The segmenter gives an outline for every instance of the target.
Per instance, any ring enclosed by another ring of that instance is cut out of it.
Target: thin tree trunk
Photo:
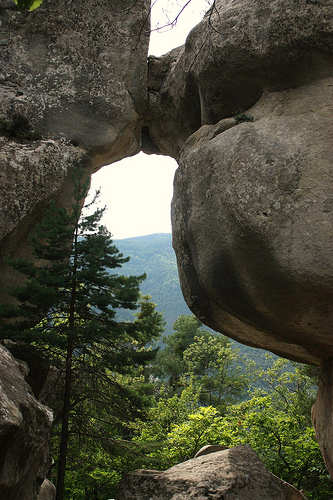
[[[63,410],[62,421],[61,440],[59,456],[58,475],[57,479],[56,500],[63,500],[65,479],[67,453],[69,434],[69,425],[70,403],[72,380],[72,359],[74,344],[71,335],[74,327],[75,321],[76,291],[76,285],[77,263],[78,258],[77,254],[78,232],[78,227],[76,226],[74,234],[74,257],[73,274],[71,292],[71,298],[69,316],[67,353],[66,358],[66,368],[65,389]]]
[[[73,343],[70,339],[68,343],[66,362],[66,366],[65,389],[63,411],[62,419],[61,440],[59,456],[58,472],[56,494],[56,500],[63,500],[64,493],[64,489],[66,465],[67,449],[68,445],[69,431],[70,395],[71,396],[72,368],[72,363]]]

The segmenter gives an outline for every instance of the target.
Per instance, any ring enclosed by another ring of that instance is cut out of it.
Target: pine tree
[[[82,204],[89,186],[83,182],[81,169],[74,180],[73,202],[70,211],[57,207],[52,203],[43,220],[37,227],[31,243],[34,262],[8,259],[7,263],[23,274],[27,280],[20,286],[12,287],[9,293],[19,301],[16,305],[2,304],[0,308],[1,326],[1,337],[21,342],[32,342],[51,351],[65,354],[65,386],[63,400],[61,441],[58,465],[57,500],[63,500],[70,417],[73,366],[78,360],[98,358],[100,367],[103,363],[109,370],[124,370],[126,366],[151,358],[154,353],[140,352],[135,346],[139,343],[148,342],[159,335],[162,325],[143,331],[142,322],[117,322],[116,311],[120,308],[135,310],[138,305],[140,283],[145,279],[145,275],[127,277],[116,274],[114,270],[130,259],[123,256],[113,244],[110,233],[100,222],[105,209],[97,208],[92,214],[80,216]]]

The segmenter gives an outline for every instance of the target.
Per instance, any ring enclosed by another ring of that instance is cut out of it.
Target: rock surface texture
[[[0,133],[1,139],[0,148],[0,262],[5,255],[26,257],[29,250],[25,241],[51,199],[55,199],[58,205],[70,206],[71,184],[71,171],[79,164],[85,166],[90,173],[103,165],[137,153],[141,143],[141,126],[147,103],[147,67],[149,0],[83,0],[44,0],[41,6],[33,12],[19,11],[12,0],[0,0]],[[4,298],[3,289],[16,278],[0,264],[0,301]]]
[[[284,489],[279,480],[269,473],[252,449],[247,445],[240,445],[228,450],[220,451],[199,457],[177,465],[165,471],[141,470],[126,476],[119,484],[115,500],[203,500],[207,499],[222,500],[303,500],[305,497],[295,489]]]
[[[6,500],[33,500],[38,493],[39,485],[35,479],[39,476],[43,477],[46,472],[48,461],[48,446],[49,434],[52,423],[52,413],[50,409],[43,405],[32,396],[30,388],[26,382],[13,357],[4,347],[0,345],[0,447],[1,451],[0,462],[0,498]]]
[[[323,364],[321,372],[319,387],[317,398],[312,410],[312,419],[316,434],[317,440],[321,447],[322,454],[327,468],[332,478],[333,478],[333,407],[333,359]]]
[[[176,252],[182,289],[189,307],[206,324],[246,344],[267,349],[296,360],[319,365],[322,360],[333,357],[332,272],[333,253],[332,180],[332,2],[316,2],[285,0],[266,1],[230,0],[216,2],[215,7],[188,37],[185,46],[150,62],[150,138],[163,152],[178,157],[179,167],[176,173],[172,213],[174,247]]]

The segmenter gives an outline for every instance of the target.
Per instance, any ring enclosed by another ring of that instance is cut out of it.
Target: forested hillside
[[[172,333],[172,326],[177,317],[183,314],[192,314],[183,298],[179,283],[176,260],[171,241],[171,234],[163,233],[143,236],[113,241],[119,250],[126,256],[130,256],[130,261],[122,266],[122,272],[126,275],[140,275],[146,272],[147,278],[142,284],[141,289],[142,293],[151,295],[152,299],[157,305],[157,310],[164,313],[165,320],[167,321],[166,334]]]

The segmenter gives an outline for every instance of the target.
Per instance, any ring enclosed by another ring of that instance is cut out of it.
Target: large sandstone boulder
[[[115,500],[188,500],[192,499],[203,500],[207,499],[222,500],[304,500],[304,496],[294,488],[286,484],[268,472],[253,450],[247,445],[240,445],[234,448],[201,456],[175,466],[163,472],[151,470],[140,470],[125,476],[119,484]]]
[[[1,32],[0,120],[10,123],[18,114],[29,120],[32,128],[45,138],[64,138],[90,152],[99,166],[139,152],[141,131],[140,121],[146,109],[146,62],[149,38],[149,1],[110,0],[44,0],[41,6],[32,12],[18,10],[12,0],[0,0]]]
[[[240,113],[255,104],[264,91],[272,91],[299,86],[311,80],[332,75],[332,2],[325,0],[312,1],[300,0],[216,0],[213,7],[187,37],[185,45],[159,58],[151,57],[149,61],[149,112],[147,116],[150,138],[163,154],[167,154],[176,158],[186,139],[202,125],[213,124],[226,117]]]
[[[332,265],[333,261],[332,174],[332,59],[333,4],[331,0],[253,0],[217,0],[202,22],[191,32],[183,46],[160,58],[149,58],[149,111],[147,115],[146,148],[148,152],[157,149],[178,159],[179,165],[175,179],[172,213],[173,239],[184,297],[191,310],[207,325],[245,344],[266,349],[295,360],[324,366],[325,390],[322,384],[314,419],[318,439],[330,471],[332,462],[332,451],[328,443],[332,441],[332,367],[330,361],[333,357],[333,300]],[[323,404],[330,400],[329,411]]]
[[[172,213],[173,239],[184,297],[192,310],[203,322],[243,343],[270,350],[295,360],[316,364],[333,356],[332,317],[332,146],[331,129],[332,107],[332,2],[320,1],[260,0],[215,1],[214,7],[190,34],[184,46],[160,58],[151,58],[149,83],[151,96],[148,116],[150,140],[163,152],[178,157],[179,167],[176,174]]]
[[[5,287],[18,278],[1,263],[4,256],[27,258],[29,254],[28,237],[52,198],[60,206],[70,206],[72,189],[71,173],[79,164],[85,167],[88,175],[101,166],[139,152],[141,142],[141,126],[147,103],[147,68],[149,0],[83,0],[44,0],[41,6],[32,12],[18,10],[13,0],[0,0],[0,175],[0,301],[5,299]]]
[[[177,257],[181,284],[184,296],[190,308],[205,324],[245,344],[263,348],[295,360],[319,365],[322,360],[333,357],[332,263],[333,237],[331,162],[331,79],[323,79],[294,89],[264,94],[247,113],[253,117],[253,122],[232,123],[230,119],[223,120],[216,125],[204,126],[189,138],[181,152],[175,179],[172,215],[173,225],[173,242]]]
[[[49,459],[49,435],[52,423],[52,413],[50,409],[43,405],[32,396],[30,389],[11,354],[0,344],[0,447],[1,451],[0,464],[0,498],[5,500],[34,500],[39,490],[39,485],[36,477],[46,473]]]

